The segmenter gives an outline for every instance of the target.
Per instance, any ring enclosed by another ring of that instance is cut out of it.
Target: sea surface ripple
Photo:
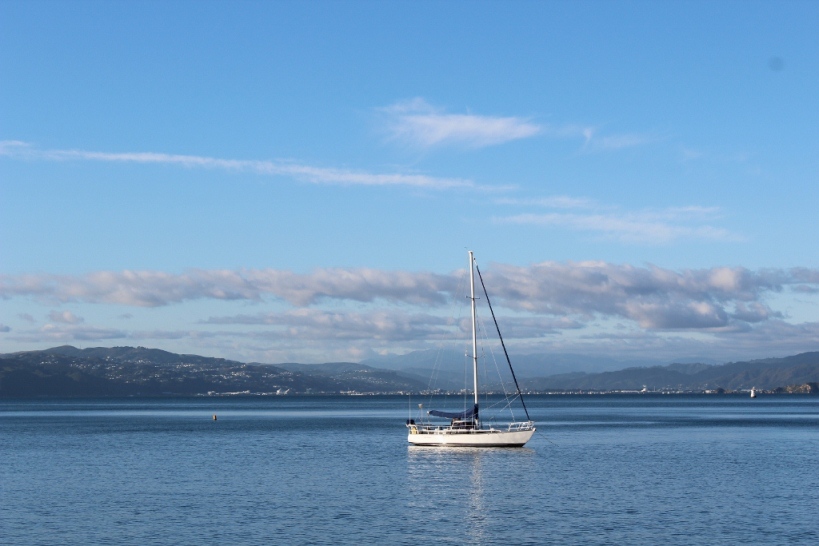
[[[701,396],[532,396],[526,401],[539,429],[533,440],[522,449],[446,449],[408,446],[404,423],[419,401],[405,397],[277,397],[95,400],[5,400],[0,405],[0,542],[11,544],[322,544],[379,543],[402,544],[818,544],[817,512],[819,500],[819,398],[806,396]],[[438,401],[452,408],[453,400]]]

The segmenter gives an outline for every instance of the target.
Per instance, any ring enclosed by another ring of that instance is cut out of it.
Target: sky
[[[294,2],[0,1],[0,354],[53,347],[144,346],[255,363],[353,361],[465,343],[462,296],[469,249],[474,251],[511,354],[572,354],[636,359],[729,361],[819,351],[819,102],[819,3],[811,1]]]

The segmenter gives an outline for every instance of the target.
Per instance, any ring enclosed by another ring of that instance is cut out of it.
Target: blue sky
[[[819,349],[819,243],[815,210],[819,199],[819,5],[811,2],[22,2],[0,1],[0,353],[62,345],[91,346],[135,345],[261,362],[353,360],[456,343],[464,334],[452,311],[468,248],[476,251],[512,352],[555,352],[671,360],[696,356],[722,360],[783,355]]]

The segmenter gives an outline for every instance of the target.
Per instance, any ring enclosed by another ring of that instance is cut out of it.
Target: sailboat
[[[428,418],[417,424],[414,419],[408,420],[406,425],[409,430],[408,443],[418,446],[465,447],[521,447],[530,440],[536,430],[523,401],[522,395],[501,337],[501,344],[510,367],[517,391],[517,396],[521,401],[527,421],[514,421],[497,428],[494,424],[484,425],[480,418],[479,406],[477,332],[477,324],[475,286],[475,271],[477,267],[472,250],[469,253],[469,268],[472,333],[473,403],[472,407],[459,412],[432,410],[427,412],[428,416],[450,419],[448,424],[434,424]],[[481,284],[494,321],[497,325],[482,278]]]

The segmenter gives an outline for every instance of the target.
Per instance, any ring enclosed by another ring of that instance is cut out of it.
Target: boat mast
[[[469,268],[470,272],[471,304],[472,330],[473,385],[474,399],[475,408],[478,407],[479,400],[478,387],[478,364],[477,343],[476,320],[476,304],[475,293],[474,270],[474,261],[473,252],[469,250]]]

